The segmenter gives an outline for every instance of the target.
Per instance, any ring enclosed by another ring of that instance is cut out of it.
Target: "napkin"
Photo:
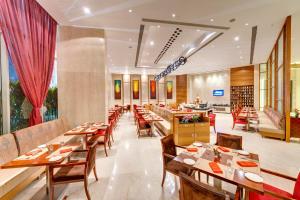
[[[241,166],[242,167],[257,167],[258,166],[257,163],[250,161],[237,161],[237,164]]]
[[[34,150],[33,150],[24,154],[27,156],[33,156],[43,151],[40,149],[36,149]]]
[[[223,147],[219,146],[221,147],[218,147],[218,149],[224,152],[229,152],[231,151],[227,148]]]
[[[188,147],[187,150],[189,152],[198,152],[198,148],[192,147]]]
[[[222,174],[223,172],[219,165],[215,162],[210,162],[209,165],[212,170],[214,173],[218,173]]]
[[[72,148],[65,148],[67,149],[63,149],[59,151],[60,154],[67,153],[72,151]]]

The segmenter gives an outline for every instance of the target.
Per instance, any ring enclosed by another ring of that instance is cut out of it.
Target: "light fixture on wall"
[[[180,65],[184,65],[187,61],[187,58],[182,56],[183,57],[181,57],[173,63],[169,65],[166,69],[159,74],[157,75],[155,75],[154,79],[155,81],[159,81],[162,78],[166,76],[176,70]]]

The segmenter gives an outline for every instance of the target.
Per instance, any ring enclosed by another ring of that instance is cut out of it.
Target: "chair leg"
[[[214,124],[214,131],[216,134],[216,129]]]
[[[54,200],[54,185],[50,184],[49,187],[49,198],[50,200]]]
[[[111,137],[113,143],[114,141],[113,132],[112,134],[111,132]]]
[[[235,123],[233,123],[233,125],[232,129],[234,129],[235,125]]]
[[[107,157],[108,156],[106,146],[106,142],[104,142],[104,148],[106,156]]]
[[[84,186],[86,195],[88,200],[91,200],[90,195],[88,189],[88,184],[87,177],[85,177],[84,182]]]
[[[98,181],[97,173],[96,170],[96,166],[94,166],[93,170],[95,178],[96,178],[96,181]]]
[[[162,180],[161,187],[163,187],[165,179],[166,174],[166,170],[164,168],[163,173],[163,179]]]

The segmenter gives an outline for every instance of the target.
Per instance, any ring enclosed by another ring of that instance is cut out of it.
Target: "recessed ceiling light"
[[[175,18],[176,16],[177,15],[173,13],[172,16],[172,18]]]
[[[239,44],[238,46],[237,44],[236,48],[240,48]]]
[[[86,7],[83,7],[83,10],[85,14],[91,14],[91,12],[90,8]]]
[[[195,30],[198,32],[200,32],[200,29]]]
[[[245,26],[248,26],[250,24],[246,23],[245,22]]]
[[[186,45],[182,44],[182,48],[186,47],[184,46]]]
[[[209,20],[212,22],[215,20],[213,18]]]
[[[150,41],[150,45],[153,46],[154,46],[154,41]]]
[[[132,41],[131,37],[130,39],[129,37],[129,41]]]
[[[238,40],[240,39],[239,36],[238,36],[234,37],[235,42],[236,41],[240,41]]]
[[[160,25],[157,25],[157,28],[160,28]]]
[[[243,59],[242,55],[241,57],[240,55],[240,59]]]
[[[128,12],[131,13],[132,13],[132,9],[129,9]]]

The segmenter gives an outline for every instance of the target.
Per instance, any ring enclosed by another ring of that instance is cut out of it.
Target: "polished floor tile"
[[[136,127],[134,124],[132,116],[129,112],[122,116],[114,133],[115,139],[112,149],[108,151],[109,156],[105,157],[103,149],[99,149],[97,156],[97,168],[99,181],[96,181],[92,173],[89,178],[89,189],[92,199],[103,200],[138,200],[142,199],[149,200],[178,200],[178,182],[173,175],[167,174],[164,188],[160,187],[162,175],[162,164],[160,140],[160,136],[138,138],[136,134]],[[300,168],[300,144],[296,143],[286,143],[282,141],[262,138],[258,133],[247,133],[243,131],[238,127],[233,130],[231,129],[232,121],[231,115],[225,114],[218,114],[216,121],[216,131],[235,134],[243,136],[243,145],[245,150],[259,154],[262,167],[287,174],[292,176],[296,176]],[[60,198],[66,197],[70,200],[86,199],[82,182],[67,186]],[[33,183],[33,184],[17,196],[16,199],[21,200],[36,199],[35,192],[43,192],[45,180],[43,179]],[[264,174],[265,181],[279,187],[287,190],[291,192],[293,188],[293,183],[279,179],[275,179],[270,176]],[[211,143],[215,142],[216,135],[211,128]],[[234,187],[225,184],[223,187],[230,191],[234,190]]]

